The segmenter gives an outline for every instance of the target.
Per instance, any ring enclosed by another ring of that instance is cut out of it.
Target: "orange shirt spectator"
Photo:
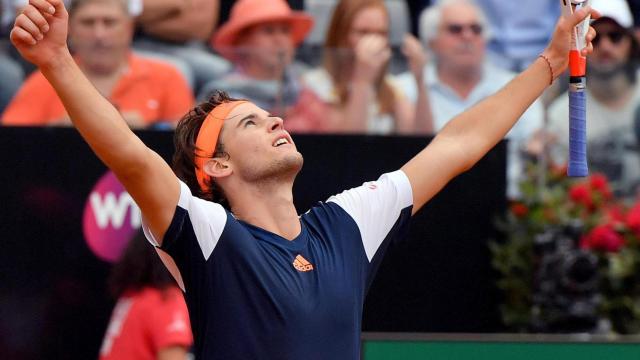
[[[194,101],[192,94],[184,79],[174,67],[155,60],[147,59],[131,54],[128,58],[128,69],[121,77],[114,88],[112,94],[107,97],[120,111],[131,127],[145,127],[160,121],[175,122],[181,118],[192,106]],[[68,117],[62,103],[52,87],[40,72],[36,72],[29,77],[2,115],[2,124],[31,126],[64,124],[68,122]]]

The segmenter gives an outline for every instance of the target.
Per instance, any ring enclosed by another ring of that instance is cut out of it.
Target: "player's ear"
[[[230,163],[224,158],[218,157],[209,159],[205,162],[203,171],[208,175],[214,178],[222,178],[231,175],[233,171]]]

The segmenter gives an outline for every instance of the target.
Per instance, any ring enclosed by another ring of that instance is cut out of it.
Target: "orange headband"
[[[206,159],[211,158],[214,154],[218,140],[224,121],[232,110],[237,106],[248,102],[246,101],[233,101],[223,103],[215,107],[206,117],[200,129],[196,139],[195,164],[195,173],[199,184],[202,190],[206,191],[208,187],[205,181],[210,177],[204,171],[204,166]]]

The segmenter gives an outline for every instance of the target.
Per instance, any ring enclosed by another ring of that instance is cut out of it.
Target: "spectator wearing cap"
[[[133,22],[129,14],[127,0],[73,0],[69,7],[69,39],[74,56],[80,68],[100,93],[110,100],[121,113],[131,128],[142,128],[163,123],[175,124],[193,105],[193,96],[185,80],[175,68],[168,64],[136,55],[131,52],[131,42],[133,30]],[[41,72],[35,72],[27,79],[2,115],[2,124],[31,126],[48,125],[70,125],[69,117],[56,93]]]
[[[247,99],[274,115],[284,117],[287,130],[308,132],[322,131],[319,115],[323,111],[322,104],[314,95],[303,87],[299,79],[303,66],[294,62],[296,47],[303,41],[313,26],[313,18],[306,13],[292,10],[284,0],[241,0],[234,3],[229,20],[216,32],[212,42],[214,48],[233,63],[234,67],[233,71],[220,79],[212,81],[205,85],[198,98],[205,99],[217,89],[226,91],[233,97]]]
[[[622,196],[635,194],[640,176],[640,158],[636,149],[637,141],[634,135],[633,126],[640,102],[640,88],[637,77],[638,62],[640,58],[640,48],[637,40],[633,33],[633,22],[631,13],[625,0],[594,0],[591,5],[602,13],[602,17],[592,23],[598,34],[593,42],[594,51],[588,58],[587,76],[588,82],[586,93],[587,111],[587,134],[589,163],[591,170],[603,172],[609,177],[616,192]],[[557,145],[555,149],[556,161],[565,161],[568,147],[568,96],[563,94],[551,104],[548,112],[550,132],[556,136]]]
[[[491,37],[485,13],[471,0],[441,0],[423,12],[420,17],[420,39],[430,51],[433,61],[423,68],[425,82],[421,85],[427,89],[432,108],[434,128],[437,133],[453,118],[481,100],[496,92],[510,81],[516,74],[493,65],[486,60],[487,42]],[[511,198],[518,197],[518,184],[522,171],[521,152],[526,149],[534,134],[543,127],[543,106],[537,100],[523,115],[521,119],[508,134],[507,195]],[[413,74],[401,74],[398,81],[407,91],[407,96],[415,102],[417,95],[412,92]],[[491,115],[487,114],[487,124],[491,123]]]
[[[219,0],[220,9],[219,14],[219,22],[222,24],[228,21],[232,6],[233,6],[236,0]],[[287,2],[292,9],[301,11],[305,9],[305,0],[287,0]]]

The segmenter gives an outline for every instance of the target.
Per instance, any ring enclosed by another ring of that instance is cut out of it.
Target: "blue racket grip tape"
[[[571,177],[584,177],[588,175],[587,155],[586,152],[587,148],[586,125],[586,94],[583,89],[576,91],[569,91],[569,159],[567,175]]]

